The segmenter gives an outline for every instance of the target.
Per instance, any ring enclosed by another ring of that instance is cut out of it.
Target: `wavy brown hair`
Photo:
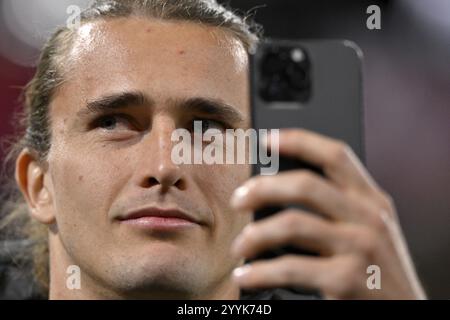
[[[34,76],[24,89],[22,103],[22,110],[16,114],[15,125],[18,132],[12,140],[7,141],[8,151],[4,164],[3,171],[4,179],[2,197],[2,213],[3,217],[0,223],[0,230],[9,237],[16,236],[25,239],[29,245],[22,250],[18,258],[24,262],[29,261],[33,268],[33,274],[44,294],[48,294],[49,282],[49,265],[48,228],[30,217],[27,205],[14,179],[15,160],[23,149],[27,148],[42,167],[46,167],[47,156],[51,146],[51,135],[49,113],[49,106],[54,92],[64,80],[63,68],[66,55],[70,50],[77,30],[63,26],[56,30],[43,47]],[[254,49],[261,35],[261,27],[253,22],[251,14],[243,14],[232,10],[219,4],[214,0],[95,0],[80,16],[80,25],[93,20],[135,16],[140,16],[156,19],[192,22],[221,28],[228,32],[241,41],[249,53]]]

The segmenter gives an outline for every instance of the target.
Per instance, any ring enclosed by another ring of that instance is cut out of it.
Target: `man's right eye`
[[[100,118],[98,122],[98,127],[109,130],[114,129],[117,123],[117,120],[115,116],[105,116],[107,117]]]
[[[125,115],[115,114],[111,114],[109,115],[105,115],[100,117],[94,121],[94,123],[93,127],[96,128],[100,128],[109,131],[120,129],[129,130],[132,126],[131,121]]]

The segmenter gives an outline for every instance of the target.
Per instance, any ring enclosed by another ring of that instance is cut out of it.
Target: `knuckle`
[[[305,187],[309,187],[313,185],[314,185],[316,179],[314,175],[311,171],[307,170],[302,170],[299,174],[299,181],[303,181],[302,182]]]
[[[301,224],[299,222],[300,216],[299,218],[299,213],[294,210],[289,210],[284,213],[282,217],[283,221],[282,225],[287,234],[293,234],[297,231],[298,231]]]
[[[386,192],[387,191],[381,190],[380,193],[380,206],[388,212],[393,212],[394,210],[394,201],[391,195]]]
[[[323,289],[326,295],[330,296],[335,299],[345,299],[349,297],[350,293],[350,286],[348,281],[346,281],[342,276],[331,280],[327,282],[323,285]]]
[[[341,141],[337,141],[334,146],[330,152],[330,161],[329,165],[334,166],[343,162],[347,160],[350,148],[345,142]]]
[[[377,212],[373,214],[371,220],[371,226],[375,232],[379,235],[384,235],[387,231],[388,230],[385,219],[382,215],[384,213],[380,212]]]
[[[386,214],[384,209],[380,210],[379,206],[372,203],[362,203],[359,207],[361,211],[366,213],[366,219],[367,225],[375,234],[379,236],[381,235],[385,235],[388,229],[387,224],[390,216]]]
[[[336,233],[338,241],[335,241],[333,244],[334,250],[335,248],[336,253],[344,254],[352,251],[354,248],[355,237],[349,228],[349,226],[344,226],[338,225],[338,230],[337,228]]]
[[[377,246],[378,241],[378,237],[373,231],[368,228],[361,228],[356,231],[354,231],[353,240],[354,245],[359,254],[368,259],[370,259]]]
[[[353,256],[355,257],[351,257],[342,263],[341,270],[338,283],[334,293],[342,298],[349,298],[353,296],[356,290],[361,284],[361,276],[365,274],[365,262],[357,256]]]
[[[355,279],[357,279],[359,275],[365,274],[366,269],[368,265],[368,261],[363,257],[360,256],[360,255],[356,255],[349,259],[347,270],[348,270],[348,276],[352,278],[354,283]]]
[[[297,174],[296,184],[296,188],[299,192],[300,197],[304,197],[308,194],[313,191],[315,184],[315,179],[314,174],[306,170],[302,171]]]
[[[293,255],[287,255],[280,258],[280,263],[283,265],[281,273],[282,281],[285,283],[294,283],[296,279],[296,272],[297,272],[295,267],[297,260],[297,258]]]

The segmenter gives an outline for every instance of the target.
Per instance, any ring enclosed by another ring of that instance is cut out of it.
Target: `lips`
[[[177,209],[166,209],[154,207],[146,207],[148,208],[143,208],[129,212],[118,217],[118,220],[123,221],[133,221],[144,220],[147,218],[158,218],[162,221],[183,221],[192,223],[201,224],[200,221],[193,216],[181,210]]]

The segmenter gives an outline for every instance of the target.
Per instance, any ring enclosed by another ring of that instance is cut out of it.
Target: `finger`
[[[236,239],[232,248],[233,255],[244,257],[249,259],[266,250],[285,245],[290,245],[316,252],[326,256],[330,255],[336,251],[340,246],[341,238],[336,227],[331,222],[310,213],[304,211],[292,209],[287,209],[270,217],[246,226],[241,234]]]
[[[280,131],[279,144],[279,152],[284,155],[298,158],[322,168],[327,177],[342,187],[350,187],[369,190],[371,191],[377,188],[376,184],[349,146],[342,142],[313,132],[301,129],[287,129]],[[272,144],[270,136],[267,140],[268,147]]]
[[[322,258],[290,255],[286,255],[275,259],[255,262],[236,269],[233,271],[233,278],[241,288],[271,288],[288,286],[293,287],[297,286],[307,289],[320,289],[322,275],[326,272],[327,262],[327,258]]]
[[[352,201],[334,186],[325,179],[316,174],[307,170],[296,170],[283,172],[275,176],[258,176],[250,179],[242,186],[235,191],[231,200],[232,206],[238,210],[256,210],[265,206],[274,205],[299,204],[303,205],[315,212],[336,220],[360,222],[365,222],[366,218],[357,207],[357,203]]]

